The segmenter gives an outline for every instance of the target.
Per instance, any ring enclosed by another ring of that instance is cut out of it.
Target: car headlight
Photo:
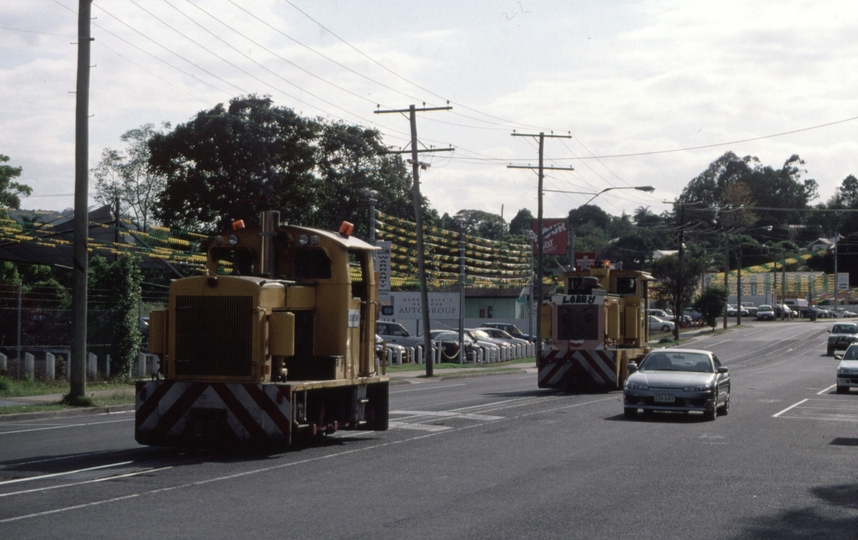
[[[626,381],[625,386],[626,389],[635,390],[648,390],[648,386],[642,383]]]
[[[712,386],[708,385],[704,385],[688,386],[683,388],[683,392],[707,392],[712,390]]]

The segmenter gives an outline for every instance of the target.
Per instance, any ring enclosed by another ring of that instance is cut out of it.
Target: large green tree
[[[148,144],[151,154],[149,162],[155,173],[167,177],[166,187],[156,201],[155,216],[168,226],[203,232],[222,230],[235,219],[243,219],[249,224],[257,223],[261,211],[275,209],[281,211],[281,219],[288,222],[300,222],[306,213],[320,208],[319,192],[313,172],[315,165],[315,151],[313,144],[321,129],[319,123],[302,118],[290,109],[278,107],[268,97],[246,96],[232,99],[226,108],[222,103],[209,110],[198,113],[194,119],[178,126],[170,133],[154,135]]]
[[[10,157],[0,153],[0,213],[5,208],[19,209],[21,203],[20,196],[28,196],[32,194],[32,187],[23,184],[11,181],[21,175],[22,168],[3,164],[10,161]]]

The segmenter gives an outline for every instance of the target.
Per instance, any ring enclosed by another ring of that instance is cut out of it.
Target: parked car
[[[387,321],[376,321],[376,333],[382,337],[386,343],[390,344],[394,343],[411,348],[424,345],[424,341],[422,337],[410,335],[407,329],[399,323]]]
[[[837,349],[846,349],[856,342],[858,342],[858,324],[854,323],[836,323],[829,332],[827,340],[827,355],[832,356]]]
[[[736,317],[738,313],[741,313],[741,316],[746,317],[750,315],[747,309],[743,307],[739,310],[734,304],[728,304],[727,311],[727,315],[731,317]]]
[[[849,346],[843,355],[841,361],[837,367],[836,378],[836,389],[837,393],[847,393],[853,387],[858,387],[858,344],[854,344]]]
[[[838,318],[847,318],[854,317],[858,316],[858,313],[852,311],[845,308],[835,308],[835,312]]]
[[[757,320],[776,320],[775,310],[773,306],[767,304],[763,304],[758,307],[756,314]]]
[[[758,309],[756,305],[752,302],[749,301],[741,303],[742,307],[747,310],[748,316],[756,316]],[[743,311],[742,315],[745,316],[745,314]]]
[[[490,328],[494,328],[502,330],[506,332],[514,338],[523,339],[530,341],[533,341],[532,336],[524,333],[514,324],[510,323],[498,323],[492,322],[490,323],[485,323],[481,324],[481,327]]]
[[[458,331],[448,330],[434,330],[429,333],[431,340],[437,345],[441,345],[445,361],[458,361],[458,356],[460,347],[459,342],[459,335]],[[470,358],[473,352],[482,346],[473,340],[466,331],[464,337],[465,350],[466,358]],[[493,349],[497,349],[496,345],[486,343],[484,348]]]
[[[387,343],[380,335],[376,334],[375,338],[376,342],[376,352],[380,354],[384,350],[392,351],[394,355],[401,354],[404,361],[410,361],[407,348],[399,344],[393,343]]]
[[[649,327],[651,331],[657,331],[670,332],[674,331],[675,327],[675,323],[673,321],[669,321],[665,320],[653,315],[649,315]]]
[[[657,411],[675,411],[679,412],[700,411],[709,420],[714,420],[718,414],[729,414],[731,384],[728,370],[711,351],[692,349],[660,349],[650,353],[638,364],[633,362],[628,365],[629,375],[624,386],[624,414],[626,418],[634,418],[640,408],[646,413]]]
[[[497,328],[481,327],[480,330],[485,332],[494,339],[501,340],[509,343],[514,346],[523,347],[529,345],[529,341],[525,339],[515,338],[503,330]]]
[[[703,319],[702,313],[689,307],[685,307],[683,311],[684,316],[688,317],[692,321],[698,321]]]
[[[487,343],[490,343],[498,347],[502,352],[503,359],[513,359],[515,348],[509,341],[501,339],[494,338],[490,335],[482,328],[471,328],[469,329],[465,329],[465,333],[471,337],[475,341],[482,346]]]
[[[784,304],[774,304],[775,313],[776,317],[781,318],[793,318],[798,314],[788,306]]]

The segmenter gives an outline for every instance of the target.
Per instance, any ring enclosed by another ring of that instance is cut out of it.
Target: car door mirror
[[[636,362],[630,362],[627,367],[629,374],[636,372],[638,369]]]
[[[717,373],[721,374],[725,374],[728,373],[729,369],[727,367],[723,366],[717,368]]]

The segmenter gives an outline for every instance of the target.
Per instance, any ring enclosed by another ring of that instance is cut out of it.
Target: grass
[[[53,403],[0,407],[0,414],[10,414],[26,412],[53,411],[78,407],[103,407],[130,404],[134,402],[135,385],[131,382],[108,382],[100,381],[87,383],[85,397],[75,400],[64,399],[70,391],[70,384],[66,381],[47,381],[27,379],[15,380],[0,376],[0,399],[59,394],[64,397]]]

